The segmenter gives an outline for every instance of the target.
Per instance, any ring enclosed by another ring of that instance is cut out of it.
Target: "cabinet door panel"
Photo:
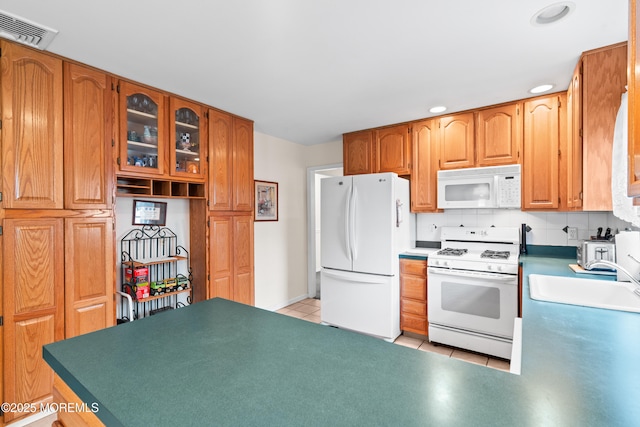
[[[439,157],[438,153],[437,126],[437,120],[426,120],[412,124],[413,138],[412,144],[413,146],[412,155],[413,159],[412,174],[410,183],[411,187],[411,212],[428,212],[437,210],[437,174]]]
[[[1,42],[2,54],[2,150],[3,172],[3,202],[5,208],[44,209],[63,209],[63,115],[62,90],[63,84],[62,61],[52,56],[39,53],[12,43]]]
[[[233,218],[234,230],[234,280],[233,284],[234,290],[234,300],[240,302],[251,305],[254,305],[254,294],[253,275],[254,271],[253,260],[253,220],[252,216],[238,216]]]
[[[126,171],[145,176],[150,175],[163,175],[168,169],[168,160],[165,155],[167,140],[167,125],[165,107],[165,97],[163,93],[125,81],[120,81],[119,85],[120,89],[119,97],[120,125],[119,138],[120,144],[119,167],[121,171]]]
[[[558,155],[560,143],[559,136],[559,99],[557,95],[544,98],[539,98],[525,102],[524,107],[524,147],[523,208],[528,209],[556,209],[559,204],[559,170]]]
[[[234,117],[233,120],[233,204],[232,206],[234,211],[252,211],[254,202],[253,163],[253,124],[249,121]]]
[[[8,402],[32,403],[36,404],[50,402],[52,398],[53,372],[42,358],[42,346],[64,338],[64,281],[63,224],[62,219],[5,219],[3,229],[3,254],[4,264],[3,277],[4,289],[3,296],[4,336],[4,400]],[[3,421],[8,422],[22,415],[14,413],[5,413]]]
[[[440,169],[446,169],[473,167],[475,162],[474,155],[474,117],[473,113],[466,113],[440,118]]]
[[[112,123],[111,78],[104,73],[70,63],[65,63],[64,85],[65,89],[64,106],[65,128],[64,142],[65,176],[65,207],[71,209],[110,209],[112,201],[111,190]]]
[[[488,109],[480,110],[477,116],[477,128],[476,147],[478,155],[478,159],[477,166],[492,166],[518,163],[521,143],[522,139],[521,126],[520,103],[512,104]]]
[[[211,259],[210,267],[211,287],[209,298],[217,297],[221,297],[230,299],[232,295],[231,291],[233,268],[233,242],[231,217],[211,217],[210,247]]]
[[[84,333],[105,328],[114,324],[115,315],[113,305],[114,262],[113,255],[113,218],[73,218],[65,220],[65,319],[66,339]]]
[[[215,210],[227,211],[232,209],[232,120],[230,115],[213,110],[209,110],[209,152],[210,158],[209,165],[210,209]]]
[[[344,175],[364,174],[373,173],[373,152],[374,148],[373,143],[373,131],[364,131],[344,135],[343,140],[343,153]]]
[[[400,125],[392,127],[380,129],[376,131],[376,172],[394,172],[400,175],[407,175],[411,173],[410,168],[411,149],[410,138],[411,137],[408,125]]]
[[[170,108],[169,121],[170,128],[169,133],[170,175],[186,177],[193,181],[204,181],[205,173],[203,165],[206,154],[206,137],[202,105],[175,97],[171,97],[169,101]]]

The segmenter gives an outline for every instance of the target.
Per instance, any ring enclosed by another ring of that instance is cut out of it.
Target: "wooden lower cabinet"
[[[69,338],[101,329],[114,325],[115,314],[114,301],[114,268],[115,262],[114,255],[113,218],[71,218],[65,219],[65,338]]]
[[[253,234],[253,215],[238,215],[230,214],[210,217],[210,274],[207,298],[219,297],[254,306],[255,301],[254,290]]]
[[[407,331],[424,335],[428,335],[427,296],[427,260],[400,259],[400,310],[401,314],[400,323],[400,330]]]
[[[3,339],[4,393],[3,398],[5,402],[24,403],[38,405],[53,402],[52,392],[54,373],[42,357],[42,346],[57,341],[114,325],[115,315],[113,306],[114,290],[113,219],[109,217],[97,218],[8,218],[3,221],[3,297],[4,334]],[[6,412],[3,421],[7,423],[32,414]],[[8,215],[19,216],[24,214],[11,211]]]
[[[4,375],[4,392],[3,401],[38,405],[52,402],[53,371],[42,357],[42,346],[64,338],[64,226],[62,218],[49,218],[47,219],[6,219],[3,226],[4,294],[3,308],[4,324],[4,349],[3,353]],[[32,413],[24,413],[6,412],[4,416],[4,422],[8,423]]]
[[[99,411],[100,407],[95,403],[88,404],[83,402],[59,376],[55,375],[53,397],[54,395],[54,402],[60,407],[68,406],[75,409],[80,407],[80,410],[68,411],[59,411],[57,420],[51,425],[54,427],[74,427],[79,426],[100,427],[105,426],[98,418],[93,411]]]

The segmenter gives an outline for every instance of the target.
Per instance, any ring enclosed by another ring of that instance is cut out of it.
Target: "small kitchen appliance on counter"
[[[516,227],[443,227],[441,233],[441,250],[429,256],[427,273],[428,291],[429,340],[507,359],[511,358],[514,322],[518,314],[518,284],[520,229]]]
[[[604,240],[585,240],[577,248],[577,263],[584,268],[590,261],[603,260],[612,262],[616,262],[616,244],[612,242]]]

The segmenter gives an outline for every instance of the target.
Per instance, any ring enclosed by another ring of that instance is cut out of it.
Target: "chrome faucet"
[[[620,265],[610,261],[604,260],[593,260],[586,263],[584,267],[587,270],[591,270],[592,268],[605,267],[615,268],[617,272],[621,272],[625,274],[635,286],[634,293],[640,297],[640,282],[628,271]]]

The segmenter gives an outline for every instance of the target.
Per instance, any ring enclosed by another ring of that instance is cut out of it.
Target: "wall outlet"
[[[568,240],[577,240],[578,238],[578,229],[575,227],[569,227],[568,230]]]

